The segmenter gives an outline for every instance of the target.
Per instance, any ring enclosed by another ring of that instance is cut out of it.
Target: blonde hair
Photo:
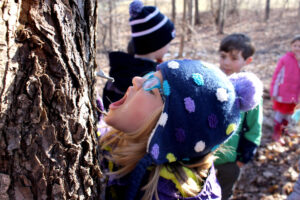
[[[124,176],[131,172],[136,166],[139,160],[146,154],[146,150],[148,139],[158,120],[162,111],[162,107],[153,112],[152,115],[142,128],[136,131],[131,133],[125,133],[121,131],[114,129],[105,135],[101,138],[99,143],[102,149],[108,146],[112,148],[110,152],[111,158],[110,158],[114,163],[120,167],[118,171],[116,171],[111,174],[115,174],[119,178]]]
[[[155,127],[162,111],[162,107],[161,109],[156,110],[144,126],[136,132],[131,133],[127,133],[114,129],[102,137],[99,143],[101,148],[111,147],[110,156],[110,160],[119,167],[117,171],[109,173],[115,175],[118,179],[130,173],[136,166],[139,160],[145,157],[148,140],[151,133]],[[160,172],[163,167],[165,167],[172,173],[173,173],[180,184],[184,193],[190,197],[195,196],[201,191],[201,187],[196,187],[188,182],[188,178],[183,168],[183,166],[188,168],[194,172],[199,183],[203,184],[205,179],[208,175],[209,169],[213,163],[214,157],[212,153],[210,153],[194,164],[184,164],[180,162],[170,163],[162,165],[157,165],[152,168],[150,174],[148,183],[141,189],[145,191],[142,200],[147,200],[152,199],[153,195],[159,200],[157,191],[158,181],[160,176]]]

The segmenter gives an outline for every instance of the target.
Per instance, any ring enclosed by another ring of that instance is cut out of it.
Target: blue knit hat
[[[130,17],[129,21],[130,21],[132,35],[132,39],[135,53],[142,55],[150,53],[160,49],[169,43],[175,36],[174,24],[154,6],[144,6],[141,0],[134,0],[130,5],[129,9]]]
[[[200,61],[186,60],[173,60],[159,65],[158,68],[161,72],[163,76],[163,92],[166,98],[162,113],[148,141],[147,154],[140,161],[131,175],[131,185],[128,192],[128,199],[133,199],[147,167],[154,163],[156,165],[178,161],[189,162],[200,159],[217,148],[222,143],[230,137],[237,129],[240,119],[240,111],[247,111],[257,106],[262,96],[262,82],[252,73],[242,73],[234,74],[228,78],[222,71],[215,67],[209,66],[204,64]]]

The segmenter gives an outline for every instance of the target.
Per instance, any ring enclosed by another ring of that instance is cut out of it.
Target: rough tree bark
[[[100,199],[100,183],[99,178],[101,174],[97,160],[96,147],[96,136],[94,130],[97,115],[94,108],[95,94],[94,86],[95,56],[95,30],[97,15],[97,0],[92,0],[50,0],[0,0],[0,144],[0,199]]]

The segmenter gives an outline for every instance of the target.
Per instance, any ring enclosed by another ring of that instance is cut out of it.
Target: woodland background
[[[109,69],[107,56],[109,51],[125,51],[130,37],[128,6],[131,1],[125,0],[0,0],[0,199],[6,200],[89,199],[103,199],[103,192],[96,130],[99,117],[96,101],[97,93],[101,95],[105,80],[95,77],[95,72],[101,68],[107,73]],[[300,0],[144,0],[144,5],[155,5],[175,23],[177,37],[172,41],[170,49],[164,60],[179,58],[199,59],[218,65],[218,47],[222,38],[231,33],[241,32],[250,36],[254,42],[256,49],[253,62],[244,69],[256,73],[264,83],[264,118],[262,142],[253,161],[243,168],[243,173],[234,193],[233,199],[258,200],[286,199],[298,176],[297,162],[300,154],[299,126],[290,126],[290,131],[299,133],[291,137],[284,136],[287,145],[283,146],[271,141],[272,123],[272,113],[269,92],[269,84],[277,61],[289,48],[290,39],[296,34],[300,34]]]
[[[293,184],[298,176],[297,162],[300,154],[300,134],[295,125],[290,126],[290,131],[299,133],[292,137],[284,136],[287,145],[283,146],[271,140],[272,128],[272,113],[269,92],[269,86],[274,69],[278,60],[289,48],[290,41],[293,36],[300,33],[300,0],[295,0],[144,0],[144,5],[155,5],[165,14],[175,22],[176,37],[171,43],[170,50],[163,60],[188,58],[204,60],[218,65],[219,56],[218,51],[219,44],[222,38],[231,33],[244,33],[251,37],[256,47],[253,63],[245,67],[245,71],[251,71],[257,74],[264,84],[264,117],[262,142],[253,161],[245,166],[240,180],[236,186],[233,199],[262,200],[285,199],[292,190]],[[130,1],[126,0],[100,0],[97,34],[97,66],[107,73],[109,69],[108,58],[108,51],[126,51],[127,44],[130,39],[130,32],[128,8]],[[98,78],[97,83],[98,91],[101,95],[105,81]]]

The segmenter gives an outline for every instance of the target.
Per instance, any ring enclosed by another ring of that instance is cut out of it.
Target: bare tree
[[[176,15],[176,0],[172,0],[172,20],[175,25]]]
[[[217,33],[219,34],[223,34],[224,24],[225,24],[226,12],[226,0],[218,0],[218,8],[216,17]]]
[[[266,0],[265,14],[265,21],[268,21],[270,13],[270,0]]]
[[[188,12],[187,11],[188,18],[187,23],[189,28],[188,29],[187,31],[188,37],[187,36],[188,40],[189,42],[191,38],[190,34],[191,36],[191,28],[189,27],[192,27],[193,21],[193,2],[194,1],[190,0],[188,2],[187,0]]]
[[[94,104],[95,100],[94,79],[95,63],[95,31],[97,15],[97,1],[93,0],[54,1],[32,0],[1,0],[0,5],[0,76],[1,80],[0,91],[0,180],[1,191],[0,199],[4,200],[55,199],[100,199],[100,183],[99,178],[101,174],[97,160],[95,125],[97,117]]]
[[[239,16],[238,4],[238,0],[230,0],[228,8],[228,12],[230,15],[234,15]]]
[[[191,0],[189,0],[187,4],[188,8],[188,13],[187,11],[188,18],[188,22],[190,25],[194,23],[192,23],[193,21],[193,1]]]
[[[299,0],[298,7],[298,17],[300,20],[300,0]]]
[[[111,50],[113,47],[113,39],[112,41],[113,35],[113,2],[112,0],[108,0],[109,8],[109,43]]]
[[[183,56],[184,44],[185,37],[186,25],[185,20],[186,22],[186,14],[187,0],[184,0],[183,5],[183,13],[181,27],[182,27],[182,31],[180,39],[180,44],[178,57],[182,57]]]
[[[193,24],[198,25],[202,24],[201,23],[199,11],[199,1],[197,0],[195,0],[195,23]]]

